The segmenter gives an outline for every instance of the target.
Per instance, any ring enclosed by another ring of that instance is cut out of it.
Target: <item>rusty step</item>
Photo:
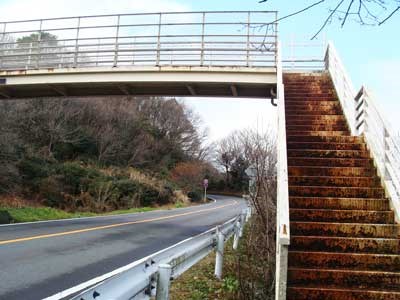
[[[302,121],[299,117],[299,119],[293,120],[287,120],[285,125],[343,125],[343,126],[347,125],[346,121],[344,120],[317,120],[303,119]]]
[[[336,115],[314,115],[304,116],[296,114],[292,114],[290,115],[286,115],[286,122],[288,122],[292,120],[314,121],[324,121],[322,122],[329,121],[345,121],[345,119],[343,115],[342,114]]]
[[[326,186],[341,187],[381,187],[379,177],[347,177],[325,176],[289,176],[289,185],[302,186],[323,186],[328,187]]]
[[[379,211],[357,210],[343,210],[321,209],[308,209],[290,208],[290,220],[294,222],[296,221],[313,222],[332,222],[339,223],[337,222],[350,223],[377,224],[394,224],[394,215],[393,211]]]
[[[387,199],[355,198],[343,198],[321,197],[290,197],[290,208],[309,209],[321,209],[344,210],[360,210],[389,211],[390,209],[389,201]]]
[[[287,152],[288,158],[346,158],[359,159],[363,158],[367,159],[370,158],[368,151],[362,150],[332,150],[310,149],[289,149]]]
[[[291,238],[290,250],[301,251],[312,251],[335,252],[340,252],[353,253],[355,252],[362,253],[391,254],[398,254],[400,249],[399,244],[399,239],[377,238],[367,238],[345,237],[308,236],[296,236],[292,235]]]
[[[303,116],[318,115],[337,115],[341,113],[341,110],[339,109],[330,108],[324,109],[321,108],[317,110],[301,109],[295,109],[291,107],[288,107],[284,110],[286,110],[286,114],[291,115],[298,114]]]
[[[301,101],[294,101],[286,102],[285,100],[285,107],[288,108],[293,108],[293,109],[298,107],[300,108],[314,110],[318,110],[321,108],[328,108],[341,109],[340,102],[338,101],[320,101],[305,100]]]
[[[287,144],[287,148],[288,150],[297,149],[308,149],[329,150],[361,150],[366,151],[367,149],[366,145],[363,143],[345,143],[323,142],[306,142],[308,141],[302,142],[297,141],[293,142],[288,142]]]
[[[336,102],[337,100],[336,96],[323,95],[319,95],[308,98],[307,96],[301,95],[297,95],[295,96],[291,96],[290,98],[285,96],[285,103],[290,103],[293,101],[332,101]]]
[[[340,286],[346,288],[369,289],[380,289],[385,288],[394,291],[400,291],[400,272],[369,271],[359,270],[324,269],[298,268],[292,267],[288,269],[288,282],[295,285],[309,286],[322,285],[325,287],[335,287]]]
[[[336,99],[336,94],[332,91],[319,91],[316,89],[314,89],[307,92],[307,98],[313,99],[316,98],[330,98],[332,97]],[[305,94],[304,96],[305,91],[299,90],[294,90],[289,89],[285,90],[285,99],[302,98],[304,98]]]
[[[382,187],[375,188],[365,187],[347,187],[325,186],[301,186],[289,185],[289,196],[298,196],[321,197],[329,197],[352,198],[385,198],[385,193]]]
[[[400,300],[400,292],[394,291],[373,290],[369,289],[346,289],[339,287],[335,288],[315,287],[289,286],[287,290],[287,300]]]
[[[288,157],[288,166],[322,166],[329,167],[327,166],[344,167],[371,167],[373,164],[372,159],[368,158],[312,158],[308,158]]]
[[[300,125],[289,123],[291,124],[286,124],[286,129],[288,134],[289,133],[295,131],[348,131],[348,126],[345,124],[304,124]]]
[[[375,270],[399,272],[400,270],[400,255],[386,254],[355,253],[343,253],[321,252],[295,251],[289,251],[288,257],[290,266],[303,268],[312,267],[319,267],[323,268],[367,270]]]
[[[347,136],[351,133],[348,131],[291,131],[286,133],[289,135],[299,135],[318,136]]]
[[[364,143],[363,139],[362,137],[346,136],[315,136],[287,135],[287,142],[290,143],[300,142],[321,143],[352,143],[350,144]]]
[[[290,230],[292,235],[307,236],[309,235],[314,236],[326,236],[349,237],[360,237],[383,238],[398,238],[400,233],[398,225],[392,224],[374,224],[350,223],[318,222],[294,221],[290,223]]]
[[[377,171],[371,166],[365,167],[367,166],[361,167],[335,167],[313,166],[289,166],[288,171],[289,176],[354,176],[358,177],[375,176]]]

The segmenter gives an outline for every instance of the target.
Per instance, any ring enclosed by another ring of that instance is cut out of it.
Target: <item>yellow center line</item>
[[[114,224],[88,228],[63,232],[48,234],[33,236],[20,238],[16,239],[6,240],[0,241],[0,245],[2,245],[21,242],[39,239],[49,238],[75,234],[105,229],[120,227],[135,224],[143,223],[147,223],[162,220],[171,219],[184,216],[203,213],[209,211],[215,210],[229,206],[238,204],[238,201],[234,200],[234,203],[232,203],[212,208],[199,210],[194,212],[190,212],[161,217],[149,219],[134,221],[127,222]]]

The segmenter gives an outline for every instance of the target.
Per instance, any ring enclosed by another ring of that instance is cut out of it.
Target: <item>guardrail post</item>
[[[243,237],[243,231],[245,219],[245,215],[246,215],[245,211],[242,211],[242,214],[240,216],[240,220],[239,235],[240,238]]]
[[[221,231],[219,227],[217,227],[217,245],[216,254],[215,271],[215,275],[218,279],[222,279],[223,260],[224,248],[224,235]]]
[[[246,220],[246,224],[249,220],[251,216],[251,206],[248,206],[246,213],[246,219],[245,222]]]
[[[236,250],[237,250],[239,242],[239,234],[240,222],[238,219],[237,222],[235,224],[235,229],[233,245],[233,249]]]
[[[156,296],[156,300],[168,300],[169,296],[170,280],[172,272],[172,268],[171,265],[167,264],[160,264],[158,268],[158,276],[157,285]]]

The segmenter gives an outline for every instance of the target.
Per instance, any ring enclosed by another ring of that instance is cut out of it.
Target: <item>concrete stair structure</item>
[[[286,73],[284,77],[285,93],[290,214],[291,243],[289,249],[287,299],[292,300],[332,300],[348,300],[361,299],[387,300],[400,299],[400,228],[395,219],[369,151],[362,137],[352,137],[328,73]]]

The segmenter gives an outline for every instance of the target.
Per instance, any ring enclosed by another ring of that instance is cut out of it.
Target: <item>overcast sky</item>
[[[399,36],[400,14],[395,16],[384,25],[379,27],[361,26],[355,22],[350,22],[342,29],[338,23],[330,24],[319,37],[320,42],[326,39],[333,41],[342,58],[357,89],[364,83],[374,92],[378,101],[396,130],[400,130],[400,119],[397,115],[400,110],[400,91],[398,81],[398,74],[400,67],[400,40]],[[260,4],[258,0],[149,0],[151,1],[135,0],[0,0],[0,21],[68,16],[102,14],[173,11],[210,10],[278,10],[281,16],[297,10],[315,1],[270,0],[266,3]],[[275,114],[276,109],[270,105],[267,100],[241,100],[211,99],[190,99],[186,102],[199,113],[210,130],[210,139],[217,139],[227,134],[232,130],[249,126],[263,128],[276,125]],[[289,52],[288,43],[292,40],[308,40],[318,29],[328,12],[329,7],[338,1],[326,1],[327,5],[314,9],[303,14],[280,22],[279,34],[285,46],[284,51]]]

